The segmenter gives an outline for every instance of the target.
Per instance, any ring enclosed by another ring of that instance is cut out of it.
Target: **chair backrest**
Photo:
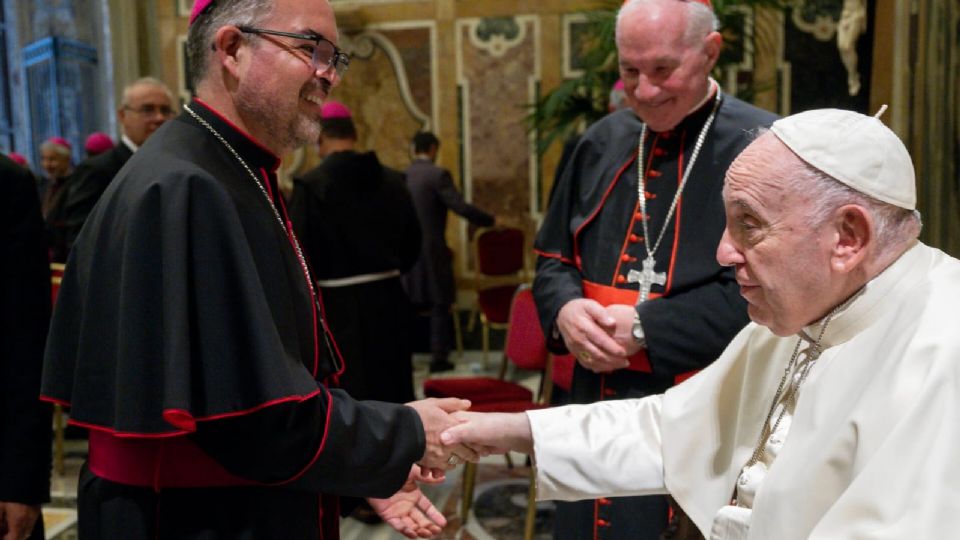
[[[548,354],[545,337],[541,327],[531,289],[527,286],[521,286],[514,296],[512,303],[504,350],[504,356],[519,368],[529,370],[543,370],[546,365]]]
[[[525,240],[523,230],[516,228],[493,227],[478,229],[474,237],[475,254],[478,273],[489,276],[502,276],[519,273],[525,269]]]

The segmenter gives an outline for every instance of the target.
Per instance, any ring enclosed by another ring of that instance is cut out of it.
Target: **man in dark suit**
[[[492,226],[495,222],[495,217],[468,203],[454,185],[449,171],[434,164],[439,148],[439,140],[432,132],[419,132],[413,138],[414,161],[406,170],[407,184],[413,198],[423,233],[420,257],[411,270],[403,276],[403,283],[412,302],[418,309],[430,312],[431,348],[433,358],[430,365],[430,372],[450,370],[453,366],[448,359],[452,331],[450,309],[455,299],[455,289],[450,250],[446,243],[445,235],[448,210],[452,211],[478,226]]]
[[[65,196],[61,212],[65,226],[64,232],[67,251],[72,246],[88,215],[110,182],[136,150],[167,120],[173,116],[171,91],[160,80],[150,77],[144,77],[133,82],[124,89],[122,103],[116,112],[123,131],[120,142],[109,150],[85,160],[76,169],[73,180]]]
[[[39,400],[43,352],[50,312],[50,286],[44,229],[32,175],[24,168],[4,156],[0,156],[0,258],[5,263],[0,266],[0,392],[0,538],[20,538],[40,539],[44,537],[39,505],[49,500],[51,452],[51,408]]]

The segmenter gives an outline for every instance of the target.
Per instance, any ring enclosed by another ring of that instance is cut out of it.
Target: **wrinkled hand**
[[[453,398],[430,398],[406,404],[417,411],[422,421],[426,438],[426,447],[425,452],[418,464],[432,470],[433,474],[437,476],[442,475],[443,471],[452,469],[465,461],[477,461],[480,457],[474,450],[465,445],[460,444],[446,446],[440,440],[440,433],[459,422],[450,413],[467,410],[471,404],[468,400]]]
[[[459,444],[466,445],[476,450],[482,455],[497,454],[503,454],[511,450],[529,454],[533,454],[533,445],[532,434],[527,416],[523,413],[481,413],[464,411],[452,414],[458,419],[460,423],[444,431],[441,435],[441,440],[446,444],[454,445]]]
[[[368,498],[367,500],[376,513],[389,525],[396,530],[409,538],[429,538],[438,534],[446,523],[446,519],[417,486],[418,483],[424,483],[435,484],[443,481],[443,477],[436,477],[427,471],[423,471],[418,465],[413,465],[407,481],[399,491],[387,499]]]
[[[0,501],[0,540],[24,540],[28,538],[32,532],[36,522],[40,515],[40,505],[28,505],[20,503]]]
[[[597,373],[606,373],[629,366],[628,354],[624,346],[615,340],[614,335],[617,329],[618,321],[612,317],[602,305],[591,299],[577,299],[567,302],[560,310],[556,320],[556,324],[567,348],[584,368]]]
[[[614,304],[606,307],[606,312],[611,318],[615,320],[615,329],[612,338],[626,350],[628,357],[640,351],[641,347],[633,337],[633,324],[637,314],[636,307],[623,304]]]

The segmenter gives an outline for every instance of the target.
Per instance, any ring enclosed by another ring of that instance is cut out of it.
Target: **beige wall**
[[[523,124],[524,105],[533,101],[537,87],[548,90],[563,79],[565,16],[598,5],[594,0],[423,0],[417,1],[351,0],[334,2],[341,34],[341,44],[355,59],[342,86],[334,90],[332,98],[348,104],[355,112],[363,146],[377,151],[384,163],[402,169],[408,162],[408,140],[417,129],[426,128],[436,131],[442,142],[439,164],[450,169],[466,196],[476,204],[525,226],[531,234],[541,216],[560,150],[558,144],[540,160],[534,155]],[[872,109],[883,103],[892,104],[888,122],[910,145],[916,156],[920,145],[940,145],[940,151],[917,169],[955,175],[956,167],[945,167],[943,161],[950,159],[949,141],[935,141],[912,117],[924,101],[926,81],[910,70],[909,51],[925,41],[928,24],[916,24],[918,15],[929,13],[937,0],[880,0],[877,5],[874,74],[871,83]],[[162,59],[164,79],[174,87],[180,83],[179,40],[186,32],[186,19],[177,15],[176,0],[158,0],[155,7],[157,18],[153,36]],[[782,15],[772,11],[756,14],[754,76],[758,81],[776,80],[782,46]],[[447,236],[455,251],[457,275],[462,278],[470,274],[468,231],[462,220],[451,220]],[[315,150],[309,148],[285,158],[285,166],[293,173],[316,165]],[[780,110],[784,96],[769,86],[757,98],[758,104],[772,110]],[[952,178],[922,178],[924,192]],[[939,131],[956,134],[956,119]],[[490,18],[507,17],[506,27]],[[950,214],[939,208],[933,215]]]

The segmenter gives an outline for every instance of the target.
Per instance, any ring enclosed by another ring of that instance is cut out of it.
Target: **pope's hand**
[[[531,454],[533,450],[531,429],[526,414],[522,413],[492,413],[459,412],[452,414],[460,423],[444,431],[441,435],[441,440],[447,445],[466,445],[477,450],[482,455],[496,453],[501,454],[511,450]]]

